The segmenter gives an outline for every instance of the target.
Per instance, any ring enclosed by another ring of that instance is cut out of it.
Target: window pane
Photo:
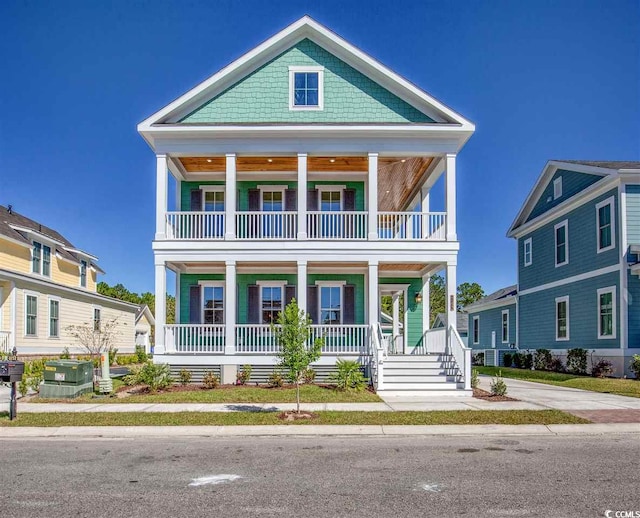
[[[41,245],[40,243],[34,242],[33,254],[32,263],[32,271],[35,273],[40,273],[41,251]]]
[[[561,227],[556,230],[556,264],[562,263],[566,261],[566,227]]]
[[[318,106],[318,91],[316,90],[307,90],[307,96],[306,105],[311,106]]]
[[[602,336],[613,336],[613,301],[612,292],[601,294],[599,298],[600,304],[600,330]]]
[[[204,210],[211,212],[224,212],[224,192],[204,192]]]
[[[321,323],[326,324],[340,324],[341,320],[341,309],[340,305],[341,287],[335,286],[323,286],[320,291],[321,297],[320,296],[321,310]]]
[[[318,89],[318,75],[317,71],[312,73],[306,73],[306,85],[307,89]]]
[[[46,246],[43,246],[43,257],[42,270],[42,274],[46,276],[50,276],[51,251],[50,247]]]
[[[295,89],[304,89],[306,86],[306,74],[304,73],[299,72],[294,74],[294,85]]]
[[[562,301],[557,303],[557,338],[567,338],[567,320],[566,307],[567,309],[566,301]]]
[[[294,105],[302,106],[306,105],[306,91],[304,90],[295,90],[294,95]]]

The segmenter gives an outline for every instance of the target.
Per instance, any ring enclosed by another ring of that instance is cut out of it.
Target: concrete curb
[[[225,426],[129,426],[117,427],[113,426],[61,427],[0,427],[0,438],[15,439],[38,438],[130,438],[211,437],[270,436],[476,436],[504,436],[508,435],[531,436],[615,435],[620,434],[640,434],[640,423],[616,424],[540,425],[410,425],[405,426],[379,425],[313,425]]]

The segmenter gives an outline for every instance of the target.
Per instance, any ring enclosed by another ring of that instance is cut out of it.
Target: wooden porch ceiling
[[[406,207],[410,201],[410,196],[434,159],[433,157],[380,157],[378,163],[378,211],[399,211]],[[308,171],[312,173],[317,172],[338,174],[343,172],[362,173],[364,178],[368,170],[368,158],[360,156],[345,156],[327,157],[309,156],[308,161]],[[286,156],[262,157],[253,157],[239,156],[236,162],[237,172],[297,172],[297,157]],[[225,157],[217,156],[210,157],[183,157],[178,159],[187,173],[219,173],[225,171],[226,163]]]
[[[393,264],[379,264],[379,272],[390,271],[421,271],[425,266],[425,264],[408,264],[397,263]]]

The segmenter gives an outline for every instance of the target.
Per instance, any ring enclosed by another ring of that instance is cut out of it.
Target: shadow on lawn
[[[233,404],[224,406],[231,411],[243,412],[266,413],[271,413],[281,411],[276,407],[262,407],[253,405],[245,404]]]

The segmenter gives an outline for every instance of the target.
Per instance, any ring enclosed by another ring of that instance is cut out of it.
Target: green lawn
[[[161,392],[154,394],[147,394],[135,395],[124,398],[117,398],[113,397],[96,399],[89,393],[73,400],[55,400],[55,402],[64,402],[85,403],[89,402],[112,403],[250,403],[291,403],[296,401],[295,388],[272,388],[249,386],[237,386],[206,390],[195,387],[192,391],[172,392]],[[315,385],[302,385],[301,390],[301,401],[305,403],[377,402],[382,402],[376,394],[368,391],[356,392],[341,392],[332,388]],[[51,400],[34,398],[31,402],[54,402]]]
[[[335,411],[317,412],[317,419],[288,422],[280,420],[277,412],[253,412],[211,413],[191,412],[165,413],[20,413],[15,421],[10,421],[6,412],[0,414],[0,426],[58,427],[63,426],[163,426],[208,425],[224,426],[233,425],[421,425],[501,424],[517,425],[522,424],[581,424],[589,421],[558,410],[527,411],[523,410],[487,411],[464,410],[460,411],[441,411],[419,412],[415,411],[395,412],[341,412]]]
[[[478,366],[473,368],[478,370],[479,373],[494,376],[501,370],[502,377],[542,383],[559,386],[627,396],[636,397],[640,397],[640,381],[633,379],[597,378],[570,374],[500,367],[490,367]]]

